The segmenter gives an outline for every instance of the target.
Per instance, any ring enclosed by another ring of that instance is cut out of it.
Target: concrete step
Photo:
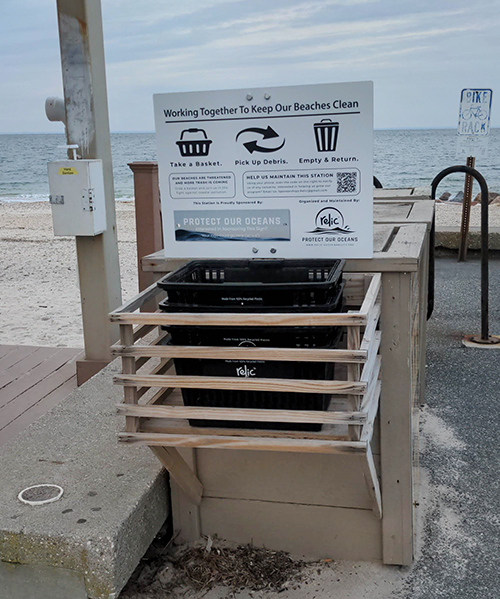
[[[112,377],[120,365],[115,361],[0,449],[0,562],[0,588],[9,588],[9,599],[27,599],[22,581],[33,580],[42,572],[44,596],[59,597],[61,588],[73,588],[73,594],[67,593],[67,597],[82,597],[82,586],[90,599],[109,599],[117,596],[167,517],[169,511],[166,473],[148,448],[123,446],[117,443],[117,433],[123,426],[123,419],[117,416],[115,407],[121,400],[122,389],[112,385]],[[26,505],[17,500],[18,493],[26,487],[43,483],[53,483],[62,487],[65,492],[60,500],[41,506]],[[30,566],[25,570],[8,564]]]

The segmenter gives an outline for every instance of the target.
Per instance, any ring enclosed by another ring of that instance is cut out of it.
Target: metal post
[[[469,230],[472,193],[473,183],[473,179],[470,174],[466,174],[465,180],[463,201],[462,218],[460,242],[459,248],[458,261],[461,262],[466,261],[468,236]],[[471,168],[475,168],[475,157],[469,156],[467,159],[467,166]]]
[[[484,177],[476,170],[468,166],[462,165],[457,165],[445,169],[438,174],[432,182],[431,190],[431,199],[435,199],[436,191],[438,184],[447,176],[452,173],[461,172],[471,175],[479,183],[481,191],[481,336],[468,336],[471,341],[480,345],[500,343],[500,338],[489,335],[489,279],[488,256],[488,188]]]
[[[77,237],[76,241],[81,298],[85,349],[85,360],[77,362],[77,377],[79,385],[92,376],[111,360],[110,345],[118,339],[118,327],[109,325],[108,313],[121,304],[121,295],[110,137],[107,99],[101,9],[100,0],[57,0],[58,19],[62,70],[66,115],[67,144],[78,144],[81,158],[97,158],[102,160],[104,175],[107,229],[103,234],[95,237]]]

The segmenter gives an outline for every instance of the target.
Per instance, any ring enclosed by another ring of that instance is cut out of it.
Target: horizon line
[[[384,127],[374,128],[374,131],[386,131],[409,130],[451,130],[455,130],[456,126],[450,127],[452,126],[444,127]],[[0,135],[64,135],[64,132],[40,132],[19,131],[15,132],[0,132]],[[116,131],[111,131],[110,134],[155,134],[155,130],[118,130]],[[499,129],[500,125],[497,127],[491,125],[490,129]]]

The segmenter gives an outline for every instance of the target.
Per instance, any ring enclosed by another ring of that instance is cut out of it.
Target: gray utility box
[[[94,236],[100,234],[106,230],[106,220],[103,169],[101,160],[62,160],[48,163],[48,171],[54,233],[57,236]]]

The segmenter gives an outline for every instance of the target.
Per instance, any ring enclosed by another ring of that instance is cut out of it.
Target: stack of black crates
[[[247,313],[317,313],[340,312],[343,308],[343,290],[342,273],[345,261],[337,260],[222,260],[192,261],[159,281],[158,285],[168,293],[168,298],[159,305],[164,312]],[[191,346],[301,348],[336,348],[342,336],[343,327],[234,326],[168,326],[172,345]],[[328,380],[334,379],[334,363],[249,360],[197,359],[174,359],[177,375],[261,378]],[[183,400],[186,406],[255,408],[299,410],[327,410],[331,396],[326,394],[205,389],[182,389]],[[192,426],[230,427],[313,431],[318,430],[322,425],[190,420]]]

